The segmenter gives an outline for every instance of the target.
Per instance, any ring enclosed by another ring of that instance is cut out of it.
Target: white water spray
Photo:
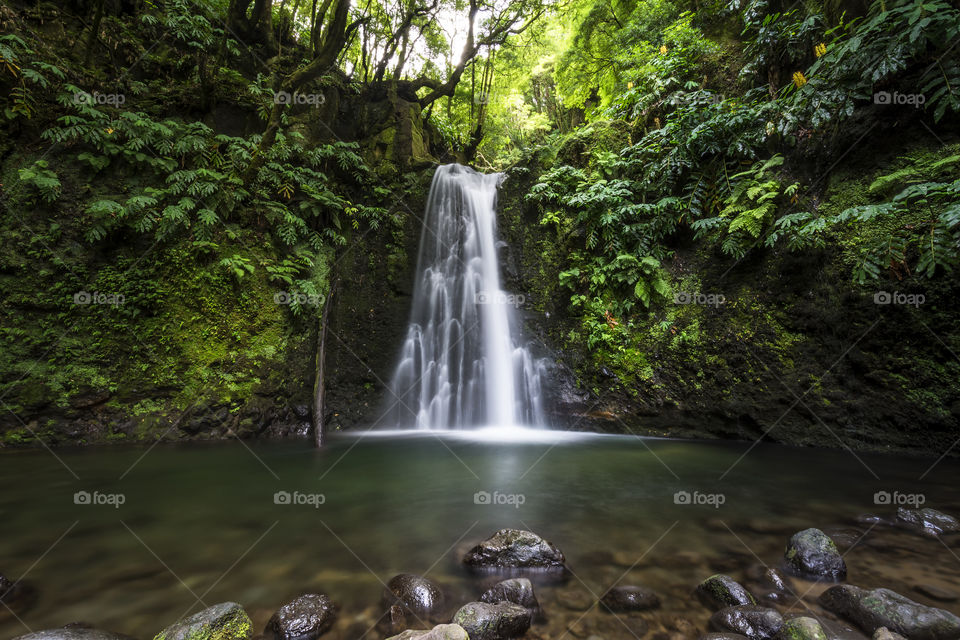
[[[454,429],[493,425],[504,427],[520,425],[542,426],[541,367],[518,335],[517,298],[501,290],[496,237],[496,192],[503,174],[482,174],[459,164],[439,166],[434,176],[424,218],[411,318],[398,365],[391,384],[390,400],[394,425],[424,429]]]

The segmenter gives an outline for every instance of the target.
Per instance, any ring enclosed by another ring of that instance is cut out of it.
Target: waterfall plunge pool
[[[641,622],[654,634],[675,633],[678,619],[705,633],[710,612],[691,595],[696,583],[719,571],[743,581],[760,564],[778,565],[791,533],[813,526],[829,532],[845,551],[850,583],[865,587],[886,586],[915,600],[960,614],[960,604],[931,599],[915,589],[929,587],[960,594],[960,541],[955,538],[930,539],[893,527],[857,523],[861,513],[889,514],[895,507],[875,504],[875,493],[924,496],[925,506],[960,514],[959,462],[874,455],[737,442],[696,442],[536,430],[510,432],[483,431],[334,434],[328,447],[318,451],[301,442],[244,442],[79,449],[10,451],[0,453],[0,514],[4,523],[0,571],[13,579],[21,577],[36,589],[36,603],[16,619],[0,608],[0,639],[78,621],[148,639],[186,613],[227,600],[244,604],[258,633],[276,608],[303,592],[324,592],[342,605],[338,621],[324,639],[383,638],[377,630],[366,633],[381,614],[382,584],[398,573],[423,573],[449,590],[451,603],[474,601],[487,584],[463,571],[459,561],[466,549],[503,527],[531,529],[561,547],[573,574],[566,584],[537,586],[547,618],[529,633],[551,638],[632,638]],[[638,584],[658,591],[664,606],[631,622],[632,633],[614,615],[586,606],[613,584]],[[802,584],[806,605],[820,614],[814,597],[828,585]],[[78,492],[88,492],[91,504],[76,504]]]

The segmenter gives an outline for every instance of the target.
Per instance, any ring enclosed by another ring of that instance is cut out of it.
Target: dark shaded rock
[[[37,600],[38,595],[36,589],[28,583],[17,581],[16,583],[0,573],[0,603],[5,606],[0,607],[0,615],[8,613],[8,609],[14,613],[21,614],[33,607]]]
[[[532,610],[538,610],[540,606],[534,592],[533,586],[528,578],[512,578],[498,583],[481,595],[480,601],[488,603],[511,602]]]
[[[960,521],[953,517],[931,508],[912,509],[901,507],[897,509],[896,524],[928,536],[938,536],[943,534],[960,532]]]
[[[799,577],[816,580],[843,581],[846,577],[847,572],[845,563],[835,544],[828,536],[818,529],[810,528],[795,534],[791,537],[785,552],[788,572]]]
[[[718,609],[730,606],[745,605],[757,605],[756,599],[741,585],[728,575],[716,574],[706,579],[697,586],[696,592],[700,600],[707,606],[713,609]]]
[[[775,637],[784,623],[783,617],[776,610],[766,607],[751,605],[727,607],[716,612],[711,616],[710,621],[711,626],[720,631],[728,631],[744,635],[753,640],[766,640]]]
[[[529,530],[503,529],[471,549],[463,559],[463,563],[473,569],[487,570],[496,569],[535,569],[562,572],[566,571],[564,554],[555,546]]]
[[[822,606],[856,624],[867,633],[874,633],[881,626],[914,640],[955,640],[960,637],[960,618],[944,610],[919,604],[893,591],[884,588],[868,590],[851,585],[838,585],[826,590],[818,599]]]
[[[914,590],[921,594],[933,599],[945,602],[953,602],[958,600],[958,595],[952,591],[932,585],[921,584],[914,587]]]
[[[469,636],[470,640],[506,640],[523,635],[530,627],[532,620],[531,612],[519,605],[508,602],[502,602],[494,604],[481,602],[473,602],[465,605],[457,611],[453,618],[453,622],[464,628]]]
[[[134,640],[128,636],[90,628],[72,627],[64,627],[66,628],[39,631],[30,633],[16,638],[13,640]]]
[[[820,622],[813,618],[803,616],[790,619],[785,622],[777,634],[777,640],[827,640],[828,637]]]
[[[206,640],[246,640],[252,637],[251,622],[248,615],[238,603],[227,602],[216,605],[178,622],[168,627],[155,636],[154,640],[195,640],[199,638]]]
[[[264,640],[314,640],[331,628],[337,616],[337,605],[326,596],[318,594],[305,594],[282,606],[269,620],[264,631]]]
[[[440,624],[429,630],[407,630],[388,639],[389,640],[468,640],[469,636],[464,628],[457,624]]]
[[[443,595],[438,585],[427,578],[412,574],[400,574],[392,578],[387,584],[387,589],[384,594],[385,601],[390,605],[400,604],[416,614],[427,614],[435,612],[443,603]]]
[[[601,597],[600,602],[603,607],[612,612],[623,612],[640,611],[658,608],[661,604],[659,596],[651,590],[636,586],[620,586],[611,588]]]

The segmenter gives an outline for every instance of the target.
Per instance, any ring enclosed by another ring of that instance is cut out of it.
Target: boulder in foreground
[[[882,627],[913,640],[960,640],[960,618],[945,610],[920,604],[888,589],[882,588],[869,590],[850,585],[838,585],[826,590],[818,599],[822,606],[856,624],[868,634],[872,634]]]
[[[565,556],[556,546],[530,531],[513,529],[502,529],[486,540],[469,550],[463,558],[463,563],[468,567],[475,570],[496,570],[500,569],[517,570],[538,570],[552,572],[566,572]]]
[[[791,538],[785,552],[785,558],[789,572],[799,577],[813,580],[842,581],[846,579],[847,569],[844,561],[835,543],[822,530],[811,528],[794,534]]]
[[[213,606],[170,626],[155,636],[154,640],[248,640],[252,635],[250,618],[242,607],[237,603],[227,602]]]
[[[314,640],[331,628],[336,618],[337,612],[337,605],[325,595],[315,594],[305,594],[282,606],[269,620],[264,631],[264,640]]]
[[[469,636],[470,640],[507,640],[521,636],[529,629],[532,621],[532,616],[529,610],[517,604],[506,602],[494,604],[479,602],[465,604],[454,616],[453,622],[464,628]]]

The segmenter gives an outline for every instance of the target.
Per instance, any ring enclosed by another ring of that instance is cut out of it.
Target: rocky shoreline
[[[152,640],[315,640],[347,622],[347,627],[329,635],[344,639],[433,640],[561,640],[642,639],[667,640],[960,640],[960,617],[944,609],[919,603],[888,588],[864,588],[845,581],[857,568],[848,568],[841,549],[851,545],[839,538],[839,543],[819,529],[809,528],[789,536],[782,558],[768,566],[760,560],[738,580],[726,573],[711,574],[690,589],[689,600],[710,615],[705,626],[685,617],[655,617],[669,597],[639,584],[611,583],[601,595],[593,592],[569,569],[564,552],[532,531],[504,529],[462,553],[461,565],[477,586],[478,599],[466,603],[443,584],[415,574],[398,574],[386,582],[374,616],[347,619],[332,595],[306,593],[282,605],[259,631],[239,603],[226,602],[207,608],[160,631]],[[960,520],[933,509],[900,509],[891,517],[863,516],[860,520],[871,527],[898,528],[911,534],[943,540],[960,533]],[[29,633],[15,640],[133,640],[127,636],[76,623],[61,628]],[[31,585],[0,577],[0,603],[13,615],[27,611],[37,599],[37,592]],[[958,602],[960,595],[931,586],[920,593],[939,602]],[[678,562],[676,558],[664,558],[666,564]]]

